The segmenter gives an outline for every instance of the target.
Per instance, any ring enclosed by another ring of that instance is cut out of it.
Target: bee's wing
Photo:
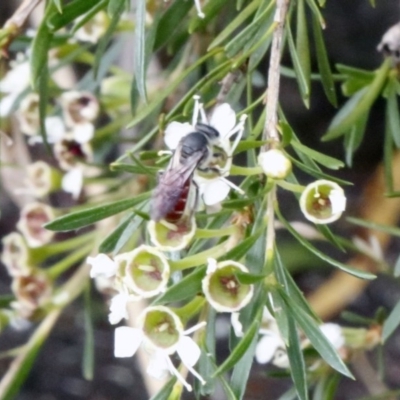
[[[204,152],[197,152],[188,160],[184,164],[180,162],[180,154],[177,150],[173,156],[168,167],[160,176],[158,184],[153,193],[151,205],[151,218],[156,221],[158,221],[172,211],[180,199],[188,181],[192,179],[193,173],[204,154]]]

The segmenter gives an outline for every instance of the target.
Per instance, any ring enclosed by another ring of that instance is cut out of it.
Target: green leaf
[[[223,50],[220,49],[216,49],[209,52],[204,56],[199,59],[188,68],[184,72],[180,73],[178,77],[166,87],[158,93],[157,97],[150,102],[139,111],[132,121],[131,120],[127,127],[131,127],[135,125],[143,119],[153,112],[159,107],[166,97],[168,97],[188,76],[202,64],[207,60]],[[223,70],[229,63],[223,63],[214,69],[213,72]],[[199,83],[204,85],[204,82],[200,79]],[[153,135],[157,133],[157,128],[154,132],[152,131]],[[207,76],[207,80],[211,77]],[[190,92],[190,98],[192,95]]]
[[[296,39],[296,54],[298,55],[299,65],[302,72],[303,72],[308,95],[310,95],[311,90],[310,83],[311,72],[310,55],[309,42],[307,25],[305,5],[304,0],[298,0],[297,7]]]
[[[138,0],[136,3],[136,15],[134,55],[134,61],[135,81],[137,88],[138,92],[143,100],[147,102],[146,85],[146,59],[145,55],[146,39],[146,31],[145,27],[146,13],[146,0]]]
[[[242,272],[235,272],[235,275],[239,282],[243,284],[253,284],[259,282],[264,279],[267,275],[259,274],[253,274]]]
[[[391,312],[386,320],[383,325],[382,338],[382,339],[384,343],[392,334],[397,328],[400,324],[400,301],[398,301],[396,305]]]
[[[153,396],[152,396],[150,400],[170,400],[170,396],[172,392],[177,379],[174,375],[163,387],[158,393]]]
[[[49,97],[48,93],[49,85],[49,74],[48,67],[47,63],[43,65],[41,73],[38,78],[38,84],[39,104],[38,106],[39,110],[40,130],[40,134],[47,149],[50,154],[51,150],[47,140],[47,134],[46,130],[45,121],[47,113],[48,97]]]
[[[218,34],[211,43],[208,48],[208,51],[216,47],[222,43],[228,37],[247,19],[255,12],[260,3],[260,0],[253,0],[250,4],[237,15],[223,30],[223,31]]]
[[[146,166],[145,167],[143,163],[140,163],[136,165],[116,162],[110,164],[110,169],[111,171],[122,172],[128,172],[134,174],[142,174],[146,175],[155,176],[159,170],[160,169],[156,167]]]
[[[267,141],[248,140],[244,140],[240,142],[239,143],[235,150],[234,154],[236,154],[253,149],[259,148],[263,145],[269,142]]]
[[[77,18],[87,12],[98,4],[99,0],[84,0],[86,1],[78,0],[74,0],[65,5],[63,9],[62,13],[57,13],[53,14],[50,18],[44,19],[47,23],[48,28],[53,32],[58,30],[64,27],[72,22]]]
[[[92,316],[92,310],[90,294],[90,284],[88,284],[85,289],[84,294],[84,324],[85,330],[84,345],[83,358],[82,371],[83,377],[87,380],[92,380],[94,375],[94,332]]]
[[[107,14],[108,14],[110,18],[112,18],[120,13],[121,3],[121,1],[119,0],[109,0],[107,8]]]
[[[165,304],[171,302],[182,301],[194,297],[198,293],[202,291],[201,286],[201,282],[206,272],[206,266],[197,267],[192,273],[185,276],[182,280],[168,288],[167,291],[153,301],[152,305]]]
[[[326,134],[322,138],[323,141],[333,140],[342,135],[352,127],[361,117],[367,113],[376,99],[380,94],[387,78],[390,67],[390,59],[386,59],[380,68],[376,71],[374,79],[370,85],[362,89],[350,98],[335,116],[330,125]]]
[[[253,21],[249,24],[238,34],[227,43],[224,48],[228,56],[232,57],[243,50],[244,46],[251,46],[250,42],[254,44],[254,42],[257,33],[260,33],[261,28],[267,20],[268,22],[274,10],[274,2],[270,2],[267,6],[265,1],[260,4],[259,11],[256,15]]]
[[[222,7],[230,0],[215,0],[206,3],[202,9],[203,13],[205,14],[204,18],[201,18],[197,15],[191,19],[189,23],[188,32],[191,34],[197,30],[205,29],[210,23],[210,22],[220,14]]]
[[[354,152],[358,149],[361,144],[363,139],[368,118],[368,113],[367,113],[357,121],[353,126],[349,133],[345,137],[344,145],[346,153],[346,163],[350,168],[352,165],[352,160]]]
[[[120,18],[125,9],[126,0],[115,0],[115,4],[113,8],[114,13],[112,17],[105,33],[100,40],[95,53],[95,59],[93,67],[93,73],[99,82],[101,79],[98,73],[101,65],[103,61],[103,56],[110,41],[111,41],[112,37],[115,32]],[[98,0],[96,0],[97,4]]]
[[[114,247],[113,252],[114,254],[118,254],[120,251],[125,245],[132,237],[136,233],[137,233],[140,227],[145,221],[145,220],[138,209],[137,209],[133,211],[136,215],[129,223],[125,230],[122,232],[119,238]]]
[[[316,55],[318,67],[321,77],[321,82],[325,93],[330,103],[336,107],[337,107],[337,99],[335,87],[331,69],[330,66],[327,51],[324,42],[321,26],[319,22],[315,16],[312,17],[313,23],[312,28],[313,26],[314,39],[316,51]]]
[[[366,279],[371,280],[376,278],[375,275],[365,271],[357,270],[329,257],[322,252],[316,248],[309,242],[300,235],[283,217],[278,208],[276,208],[276,212],[279,219],[288,231],[306,248],[314,254],[321,259],[334,266],[352,275],[362,279]]]
[[[61,14],[63,13],[63,7],[62,0],[52,0],[54,3],[55,7],[56,7],[58,12]]]
[[[260,323],[260,312],[258,317],[254,320],[250,326],[246,331],[241,339],[239,343],[230,353],[227,359],[219,366],[217,370],[214,374],[214,378],[215,377],[224,373],[228,371],[234,367],[237,363],[244,355],[251,345],[255,337],[257,337],[258,332]]]
[[[58,217],[44,226],[47,229],[54,231],[67,231],[77,229],[89,225],[133,207],[143,202],[149,198],[150,192],[141,194],[132,199],[122,200],[97,206],[74,212],[64,216]]]
[[[308,5],[313,13],[315,18],[318,20],[322,28],[325,28],[326,24],[325,25],[325,21],[319,9],[314,0],[306,0],[308,4]]]
[[[299,59],[295,46],[292,33],[290,27],[290,22],[287,18],[287,32],[289,48],[290,53],[293,64],[294,69],[296,73],[296,80],[297,80],[301,96],[306,108],[309,108],[309,102],[310,92],[309,87],[307,83],[306,77]]]
[[[118,226],[103,240],[99,247],[99,252],[102,253],[109,253],[113,251],[119,240],[122,234],[130,223],[135,217],[134,213],[126,216]]]
[[[250,236],[245,239],[239,244],[229,251],[222,257],[219,259],[224,260],[239,260],[246,255],[256,242],[265,229],[265,227],[263,226],[255,232]]]
[[[388,85],[388,91],[387,106],[386,110],[387,114],[387,120],[389,125],[389,129],[392,136],[395,144],[397,148],[400,148],[400,124],[399,107],[397,99],[396,87],[396,83],[393,79],[395,78],[390,78]]]
[[[351,217],[347,217],[346,220],[351,223],[368,229],[381,231],[393,236],[400,237],[400,228],[398,228],[391,226],[383,224],[375,223],[375,222],[357,218]]]
[[[302,350],[298,332],[296,328],[296,324],[293,317],[290,313],[287,313],[288,324],[289,344],[287,348],[287,353],[290,363],[290,372],[298,395],[300,400],[308,400],[308,391],[306,369]]]
[[[32,43],[30,64],[31,76],[31,84],[33,88],[38,89],[38,81],[41,76],[43,76],[43,68],[47,67],[48,58],[48,54],[53,36],[46,23],[47,19],[52,15],[61,15],[56,12],[55,7],[53,2],[49,2],[47,7],[42,21],[36,33]]]
[[[282,289],[278,289],[280,295],[287,306],[287,312],[295,319],[297,323],[308,338],[313,346],[327,363],[333,368],[342,374],[354,380],[354,378],[332,345],[320,329],[315,320],[293,301]]]
[[[294,148],[305,154],[312,159],[318,163],[330,169],[335,170],[344,167],[344,163],[340,160],[334,158],[321,153],[308,147],[304,145],[299,142],[292,140],[291,144]]]
[[[175,0],[166,10],[160,20],[158,26],[155,38],[154,46],[154,50],[158,49],[166,43],[172,36],[175,31],[185,20],[186,15],[193,6],[193,2],[184,0]]]

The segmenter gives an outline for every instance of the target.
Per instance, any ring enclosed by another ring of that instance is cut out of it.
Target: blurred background
[[[116,359],[113,355],[113,328],[107,321],[107,306],[100,295],[92,288],[95,335],[95,375],[93,381],[86,381],[82,376],[82,358],[84,331],[83,305],[81,297],[66,309],[40,353],[27,380],[16,398],[20,400],[114,400],[147,399],[142,375],[136,364],[136,358]],[[326,20],[325,38],[331,65],[342,64],[372,70],[378,68],[382,62],[382,56],[376,48],[386,30],[400,19],[400,5],[398,0],[377,1],[373,8],[367,0],[328,0],[323,14]],[[282,107],[302,143],[340,159],[345,158],[342,140],[322,144],[320,138],[324,133],[336,111],[328,102],[318,82],[313,83],[310,110],[305,108],[298,92],[297,83],[292,79],[283,76],[280,97]],[[400,332],[398,329],[382,350],[373,350],[367,354],[367,358],[356,362],[350,366],[358,380],[353,381],[341,377],[334,400],[348,400],[372,398],[371,386],[378,385],[394,390],[400,388]],[[370,116],[365,138],[354,159],[352,168],[345,168],[337,172],[338,177],[354,182],[354,186],[346,188],[348,203],[347,215],[359,217],[368,201],[368,189],[382,160],[383,148],[384,103],[379,101],[374,106]],[[326,311],[326,318],[347,326],[358,325],[343,318],[342,312],[347,310],[368,318],[373,318],[379,308],[390,311],[400,298],[400,286],[398,280],[386,275],[379,275],[377,279],[364,285],[349,303]],[[322,286],[332,278],[332,269],[323,266],[286,234],[279,232],[279,240],[285,243],[283,256],[304,293],[311,296],[319,288],[335,291],[335,286]],[[276,367],[259,365],[255,363],[245,397],[246,400],[277,400],[291,387],[290,378],[284,376]],[[7,192],[5,185],[0,185],[1,198],[0,238],[12,232],[19,217],[19,209],[15,202],[15,197]],[[0,336],[0,352],[24,344],[32,331],[29,327],[21,332],[8,327]],[[219,356],[222,361],[228,354],[229,321],[222,315],[217,326]],[[132,40],[127,34],[118,58],[118,64],[127,71],[132,71]],[[18,5],[19,1],[1,0],[0,5],[0,23],[2,26]],[[392,240],[384,254],[388,263],[394,263],[400,252],[400,240]],[[281,194],[288,217],[293,220],[300,219],[299,211],[292,199]],[[5,269],[0,267],[0,295],[10,293],[10,279]],[[335,226],[335,230],[349,237],[358,232],[342,218]],[[375,375],[372,380],[371,371],[380,369],[379,364],[385,369],[383,382]],[[10,362],[4,357],[0,362],[0,377],[4,374]],[[262,74],[266,74],[269,62],[266,58],[258,71]],[[209,400],[222,400],[224,395],[218,391]],[[31,22],[34,27],[40,18],[38,13]],[[283,65],[290,65],[289,58],[284,54]],[[346,254],[337,254],[342,261],[348,261]],[[4,59],[0,61],[0,67],[4,70],[6,63]],[[378,399],[397,397],[393,395],[388,397],[372,397]],[[186,392],[185,399],[192,399],[191,395]],[[33,154],[34,159],[42,154]],[[59,198],[64,204],[68,200]],[[325,293],[326,297],[331,297],[331,293]]]

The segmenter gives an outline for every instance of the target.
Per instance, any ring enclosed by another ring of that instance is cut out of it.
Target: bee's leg
[[[199,114],[201,106],[199,100],[200,100],[200,96],[199,95],[195,95],[194,97],[193,95],[194,102],[194,106],[192,118],[192,126],[196,126],[196,125],[198,121]]]
[[[233,153],[240,141],[243,135],[245,123],[247,116],[246,114],[243,114],[240,119],[239,122],[227,135],[228,138],[237,133],[236,137],[234,141],[230,147],[230,153],[233,154]]]

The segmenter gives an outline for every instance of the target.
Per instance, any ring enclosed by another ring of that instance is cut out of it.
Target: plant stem
[[[265,151],[279,143],[279,136],[277,128],[278,118],[278,105],[280,81],[280,62],[283,45],[284,23],[288,7],[289,0],[277,0],[274,21],[277,24],[273,36],[269,69],[268,74],[268,86],[266,98],[266,118],[264,126],[262,139],[269,142],[262,146],[262,151]],[[266,213],[267,221],[266,250],[265,256],[266,258],[266,268],[269,264],[273,257],[275,238],[274,215],[274,204],[276,200],[276,185],[268,192],[268,201]]]

